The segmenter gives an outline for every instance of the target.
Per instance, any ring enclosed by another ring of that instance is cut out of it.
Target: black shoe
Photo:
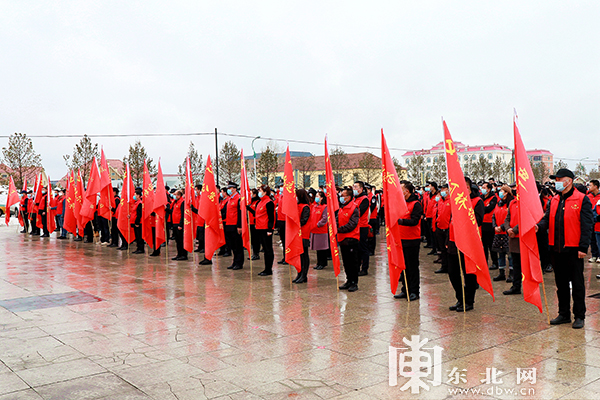
[[[455,311],[460,307],[462,310],[462,303],[458,302],[456,304],[449,307],[450,312],[451,311]]]
[[[254,261],[256,260],[260,260],[260,256],[256,255],[253,255],[250,259]]]
[[[212,265],[212,261],[205,258],[203,260],[199,262],[199,265]]]
[[[200,249],[195,249],[194,251],[195,253],[199,253],[203,251]]]
[[[419,295],[415,293],[411,293],[409,297],[410,301],[414,301],[419,299]]]
[[[315,269],[320,270],[326,269],[325,268],[325,266],[321,265],[317,265],[315,268]]]
[[[285,259],[283,259],[279,261],[278,260],[277,264],[281,265],[285,264]]]
[[[339,289],[342,290],[346,290],[353,285],[352,284],[352,283],[348,281],[347,281],[341,286],[339,286]]]
[[[441,259],[437,259],[432,262],[436,264],[441,264],[442,262],[442,260]]]
[[[21,231],[19,232],[21,233],[27,233],[27,231],[23,230]]]
[[[236,266],[233,266],[232,270],[239,270],[243,269],[243,266],[238,265],[234,265]]]
[[[306,277],[302,275],[297,279],[293,281],[293,282],[297,284],[306,283],[307,281],[307,277]]]
[[[49,234],[44,234],[39,237],[49,237]]]
[[[402,299],[407,298],[407,294],[406,293],[401,291],[399,294],[394,295],[394,298],[397,299]]]
[[[298,273],[295,279],[291,281],[294,283],[295,283],[303,277],[302,273]]]
[[[269,276],[273,274],[273,273],[265,270],[257,274],[260,276]]]
[[[498,276],[494,277],[493,280],[494,281],[502,281],[506,279],[505,273],[502,269]]]
[[[155,251],[148,256],[153,257],[161,256],[160,255],[161,253],[156,251]]]
[[[347,289],[349,293],[350,292],[354,292],[358,290],[358,288],[357,284],[353,284]]]
[[[448,269],[446,268],[441,268],[435,271],[434,272],[435,274],[448,273]]]
[[[456,311],[459,312],[463,312],[473,310],[473,304],[466,304],[465,308],[464,306],[464,309],[462,304],[456,308]]]
[[[508,283],[512,283],[514,280],[514,278],[512,274],[510,275],[506,278],[506,282]]]
[[[84,240],[84,243],[93,243],[93,240]]]
[[[503,291],[503,294],[506,295],[510,295],[521,294],[521,292],[520,288],[515,288],[513,285],[509,290]]]
[[[58,235],[57,239],[64,240],[68,238],[65,236],[61,236],[63,235],[59,236]]]
[[[558,325],[567,323],[571,323],[571,319],[569,317],[561,316],[563,315],[558,315],[558,316],[550,321],[550,324],[553,325]]]
[[[128,248],[126,247],[120,246],[122,247],[118,247],[117,250],[123,251],[124,250],[128,250]]]
[[[82,241],[82,238],[81,237],[77,237],[73,240],[77,242]]]
[[[142,250],[135,250],[135,251],[131,253],[133,254],[142,254],[146,253]]]
[[[373,252],[369,252],[369,256],[374,256],[374,253]]]
[[[177,256],[173,258],[172,259],[172,260],[179,261],[187,260],[187,257],[185,256]]]
[[[231,255],[231,252],[227,252],[222,255],[224,257],[231,257],[232,253]]]
[[[548,265],[544,270],[544,272],[551,273],[549,272],[553,272],[553,268],[552,265]]]
[[[233,264],[229,266],[228,265],[227,269],[233,269],[235,266],[235,264]]]
[[[280,264],[283,265],[288,265],[290,264],[285,261],[284,261]]]
[[[115,248],[120,247],[116,244],[110,244],[106,247],[113,248]]]
[[[429,255],[433,255],[437,254],[437,251],[433,250],[431,250],[431,251],[426,254]]]
[[[423,247],[426,248],[431,248],[433,247],[429,244],[427,244]]]
[[[574,323],[573,321],[572,328],[575,329],[579,329],[583,328],[585,324],[584,319],[579,318],[575,318]]]
[[[362,270],[362,269],[358,272],[358,276],[364,276],[368,275],[368,271],[366,270]]]

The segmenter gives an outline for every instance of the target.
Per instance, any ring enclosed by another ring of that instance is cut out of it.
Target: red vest
[[[339,209],[338,214],[338,227],[346,225],[349,221],[354,211],[357,207],[356,203],[352,202],[346,206]],[[360,237],[359,225],[357,225],[353,231],[346,233],[338,233],[337,238],[339,243],[340,242],[347,238],[353,238],[359,241]]]
[[[494,210],[493,210],[488,213],[484,214],[483,221],[483,223],[492,223],[492,218],[494,214]],[[490,203],[495,197],[496,196],[491,196],[486,199],[482,200],[484,201],[484,207],[486,207],[487,208]]]
[[[249,225],[255,225],[255,214],[253,214],[250,212],[248,212],[248,217]],[[255,202],[250,201],[250,202],[248,205],[248,207],[256,212],[256,206],[259,201],[253,201]]]
[[[277,220],[280,221],[285,221],[285,216],[282,210],[283,210],[283,193],[281,193],[275,196],[275,197],[277,201],[278,208],[277,213]]]
[[[600,222],[596,222],[594,226],[594,231],[600,233]],[[595,209],[597,214],[600,215],[600,204],[596,205],[593,205]],[[594,240],[594,238],[591,239]]]
[[[326,206],[314,203],[312,207],[311,216],[311,233],[318,234],[325,234],[329,231],[326,223],[323,227],[318,227],[317,224],[321,219]]]
[[[184,200],[182,196],[179,200],[175,200],[172,204],[173,209],[172,210],[172,219],[173,224],[177,225],[180,224],[182,215],[181,212],[181,205]]]
[[[310,216],[309,219],[307,223],[303,226],[301,226],[301,230],[302,238],[307,240],[310,239],[310,235],[311,227]],[[301,217],[303,209],[306,207],[310,210],[310,206],[306,204],[298,204],[298,216]]]
[[[266,206],[269,202],[272,202],[269,197],[265,195],[256,205],[255,218],[255,228],[263,230],[269,229],[268,224],[268,215],[267,211]]]
[[[509,207],[511,218],[510,223],[510,227],[513,228],[518,225],[519,225],[519,201],[515,199],[510,203]],[[515,237],[519,237],[518,233],[517,235],[516,233]]]
[[[369,219],[369,211],[368,207],[370,204],[367,196],[362,196],[357,198],[356,199],[355,197],[354,202],[357,208],[359,208],[359,213],[360,211],[360,204],[363,202],[367,202],[367,210],[363,215],[359,217],[359,228],[362,228],[369,227],[368,221]]]
[[[425,217],[428,219],[432,219],[436,210],[434,208],[436,204],[435,197],[436,196],[430,197],[429,193],[427,193],[423,196],[427,198],[427,204],[425,209]]]
[[[225,225],[233,226],[237,225],[238,217],[238,209],[240,198],[239,192],[228,198],[227,202],[226,217]]]
[[[140,200],[136,200],[132,205],[132,206],[130,214],[131,216],[130,220],[132,224],[133,223],[136,221],[137,217],[137,206],[143,202]],[[142,219],[140,219],[140,224],[142,221]]]
[[[506,204],[501,205],[503,206],[497,206],[494,210],[494,215],[496,222],[496,226],[501,226],[504,222],[506,218],[508,212],[508,208]],[[505,234],[507,233],[503,231],[495,234]],[[513,202],[515,201],[514,199]]]
[[[575,188],[572,195],[565,200],[564,215],[564,225],[565,247],[579,247],[581,235],[580,213],[581,211],[583,199],[585,195],[580,192]],[[551,201],[549,219],[549,245],[554,247],[555,219],[560,200],[560,196],[556,194]]]
[[[449,199],[447,195],[446,199],[441,198],[437,205],[437,218],[436,220],[437,228],[445,230],[449,228],[451,216],[451,207]]]
[[[408,240],[421,239],[421,225],[422,224],[418,223],[414,226],[406,226],[400,225],[399,227],[400,235],[402,240]],[[416,200],[405,203],[407,204],[407,211],[405,215],[400,218],[404,219],[409,219],[416,203],[418,202]]]

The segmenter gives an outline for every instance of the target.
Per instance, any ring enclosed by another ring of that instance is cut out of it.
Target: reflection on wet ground
[[[464,314],[447,310],[455,301],[447,276],[434,274],[437,264],[421,250],[421,299],[417,301],[395,300],[390,293],[384,247],[380,242],[368,276],[360,278],[358,293],[339,291],[331,266],[321,271],[310,270],[308,284],[290,285],[289,266],[276,266],[272,277],[255,276],[263,269],[260,259],[238,271],[226,270],[232,259],[216,257],[212,266],[201,266],[193,262],[166,261],[165,251],[160,259],[120,252],[103,246],[20,235],[11,227],[0,230],[0,399],[113,399],[122,398],[187,399],[222,398],[244,399],[317,398],[383,399],[504,398],[600,398],[600,320],[597,316],[600,299],[586,298],[588,310],[585,329],[575,330],[569,325],[549,326],[545,317],[519,296],[504,296],[500,293],[511,285],[495,281],[496,303],[482,289],[477,292],[475,310]],[[418,395],[403,387],[410,377],[398,375],[397,386],[390,386],[390,347],[409,349],[406,343],[414,334],[429,341],[422,348],[442,347],[441,356],[422,370],[430,373]],[[598,267],[587,263],[585,273],[589,296],[600,291],[595,277]],[[553,274],[545,275],[551,318],[557,311]],[[433,372],[441,374],[441,384],[433,386]]]

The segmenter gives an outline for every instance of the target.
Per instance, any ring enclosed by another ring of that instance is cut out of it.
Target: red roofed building
[[[111,180],[116,181],[122,180],[124,172],[124,165],[122,161],[117,159],[107,159],[107,162]],[[68,175],[65,175],[61,180],[56,183],[62,188],[66,188]]]
[[[554,172],[553,167],[554,169],[553,153],[547,150],[541,149],[536,149],[532,150],[527,150],[527,154],[529,159],[532,164],[543,163],[546,167],[548,169],[548,173],[551,174]]]
[[[496,144],[469,146],[455,140],[454,145],[457,150],[461,164],[470,159],[475,160],[482,155],[492,164],[498,156],[503,162],[510,162],[512,158],[512,149],[504,145]],[[407,152],[402,155],[404,159],[420,155],[424,156],[426,165],[432,166],[437,156],[441,156],[445,157],[445,150],[443,142],[440,142],[429,149],[416,150]]]

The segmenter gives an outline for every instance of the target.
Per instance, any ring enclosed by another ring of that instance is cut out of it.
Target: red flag
[[[108,166],[103,149],[101,151],[101,158],[99,170],[100,174],[100,197],[98,205],[98,215],[105,218],[110,221],[112,217],[112,210],[115,206],[115,200],[113,194],[112,184],[109,171]]]
[[[294,266],[299,274],[301,270],[301,264],[300,257],[303,252],[303,246],[299,212],[296,198],[292,164],[288,146],[286,150],[286,155],[284,171],[284,181],[283,190],[282,209],[286,219],[285,238],[285,261]]]
[[[34,187],[34,193],[33,198],[34,202],[33,209],[33,213],[37,213],[39,211],[38,208],[39,203],[41,199],[42,174],[40,173],[36,178],[36,179]],[[39,219],[39,217],[36,221],[36,226]]]
[[[151,246],[154,246],[152,239],[152,226],[155,221],[151,215],[154,209],[154,189],[147,165],[145,159],[144,162],[143,187],[142,210],[142,239]]]
[[[156,221],[155,225],[156,229],[156,246],[159,246],[166,241],[165,222],[165,207],[168,203],[167,197],[168,195],[165,188],[164,180],[161,165],[159,159],[156,187],[156,191],[153,203],[153,210],[156,215]]]
[[[465,179],[459,163],[457,151],[445,121],[443,121],[444,135],[449,190],[452,215],[452,221],[454,232],[460,232],[454,236],[457,248],[464,254],[466,273],[476,275],[478,284],[494,297],[491,281],[479,229],[476,220],[470,197],[470,192],[467,188]],[[386,201],[385,208],[389,207],[394,203]]]
[[[519,214],[518,218],[519,224],[519,237],[521,257],[522,281],[524,300],[538,307],[542,314],[542,305],[539,285],[543,280],[536,233],[534,228],[544,214],[541,204],[535,180],[519,130],[516,110],[513,121],[514,131],[514,150],[517,187],[517,197]]]
[[[184,241],[183,248],[189,252],[193,252],[194,250],[195,229],[194,224],[194,219],[191,207],[195,199],[193,180],[189,157],[186,159],[186,179],[184,213],[184,228],[183,226],[184,234]]]
[[[133,197],[134,189],[131,175],[129,165],[127,165],[124,177],[123,178],[123,185],[121,193],[121,198],[118,213],[117,222],[117,226],[120,232],[128,243],[132,243],[135,238],[135,234],[131,225],[134,221],[130,221],[131,217],[131,210],[134,205]]]
[[[94,157],[91,163],[90,175],[88,180],[87,187],[80,212],[82,226],[85,226],[89,221],[93,220],[96,209],[97,201],[97,195],[100,191],[101,187],[100,177],[97,165],[96,158]]]
[[[240,208],[242,224],[242,239],[243,245],[247,250],[249,254],[252,254],[250,242],[249,230],[248,215],[247,207],[249,195],[249,185],[243,152],[243,148],[241,151],[241,170],[240,193]]]
[[[76,185],[73,170],[68,174],[67,187],[66,204],[63,224],[63,228],[74,235],[76,234],[77,224],[77,220],[74,213],[75,209],[75,189]]]
[[[339,250],[337,240],[337,228],[335,216],[335,212],[339,209],[339,205],[335,183],[328,151],[327,136],[325,139],[325,151],[324,155],[325,161],[326,188],[325,193],[327,200],[327,206],[328,220],[327,220],[331,253],[334,272],[336,277],[340,274],[340,263]]]
[[[398,225],[398,219],[403,217],[408,211],[405,198],[402,190],[400,186],[399,179],[386,142],[382,128],[381,132],[382,144],[382,175],[383,195],[385,207],[386,235],[391,292],[395,294],[398,286],[400,275],[405,269],[405,262],[401,240],[402,238],[400,225]]]
[[[11,206],[20,202],[19,194],[17,193],[15,185],[12,176],[10,176],[9,183],[9,188],[6,203],[6,207],[5,211],[6,211],[5,221],[7,225],[8,225],[10,218],[10,208]]]
[[[47,227],[49,234],[53,233],[56,229],[56,222],[55,217],[56,211],[50,208],[55,207],[56,203],[56,199],[52,197],[52,192],[50,180],[48,176],[47,192],[46,209]]]
[[[203,184],[202,195],[200,201],[199,212],[199,216],[205,220],[205,258],[211,260],[215,251],[225,244],[224,230],[219,205],[219,197],[216,188],[210,155],[209,154],[207,161]]]
[[[80,213],[83,202],[84,191],[83,188],[83,181],[80,170],[78,168],[78,173],[77,178],[75,184],[76,184],[75,189],[75,203],[74,214],[76,218],[77,222],[78,234],[79,236],[83,236],[83,232],[84,228],[83,221]]]

